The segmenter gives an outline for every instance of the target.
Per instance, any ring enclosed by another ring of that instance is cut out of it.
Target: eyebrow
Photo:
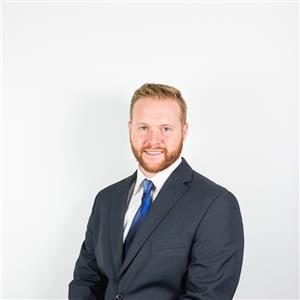
[[[137,123],[135,124],[136,126],[141,125],[147,125],[148,127],[149,124],[142,122]]]
[[[161,124],[157,126],[160,127],[171,127],[173,128],[177,126],[171,124],[165,123],[166,124]],[[138,122],[140,123],[136,123],[135,126],[151,126],[147,123],[143,122]]]
[[[158,126],[162,127],[176,127],[174,125],[170,124],[162,124]]]

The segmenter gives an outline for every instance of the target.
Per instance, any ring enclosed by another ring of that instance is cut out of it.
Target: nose
[[[156,129],[152,129],[150,130],[149,131],[148,138],[148,142],[152,145],[156,144],[160,144],[162,141],[162,136],[160,130]]]

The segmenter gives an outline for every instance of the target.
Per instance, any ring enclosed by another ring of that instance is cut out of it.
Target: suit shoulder
[[[213,205],[217,207],[239,208],[238,200],[233,193],[224,187],[216,183],[210,179],[197,172],[193,170],[193,177],[192,181],[190,185],[190,191],[191,195],[193,195],[196,202],[207,207],[207,209]],[[197,201],[200,199],[198,195],[201,195],[201,201]]]
[[[104,197],[111,194],[117,189],[123,185],[129,183],[133,181],[135,177],[135,172],[134,174],[127,177],[109,185],[99,191],[96,196],[96,199]]]
[[[202,192],[205,192],[209,194],[213,194],[217,196],[224,194],[228,194],[231,197],[235,197],[230,191],[221,185],[208,178],[194,170],[193,171],[193,179],[192,184],[195,189],[201,189]]]
[[[201,174],[194,170],[193,171],[193,183],[202,188],[204,187],[210,189],[221,190],[225,189],[225,188],[215,182],[207,177]]]

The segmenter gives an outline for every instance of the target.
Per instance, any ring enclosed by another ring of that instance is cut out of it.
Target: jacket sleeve
[[[198,226],[191,252],[190,262],[188,267],[186,281],[186,289],[184,295],[180,295],[180,300],[228,300],[232,299],[239,281],[243,257],[243,253],[244,241],[242,220],[238,203],[234,195],[227,191],[225,191],[212,202],[205,215]]]
[[[96,201],[95,202],[88,223],[84,241],[81,247],[79,258],[77,260],[74,271],[73,278],[69,285],[69,291],[68,298],[71,300],[100,300],[104,299],[104,295],[106,287],[106,279],[101,273],[98,267],[96,260],[94,249],[94,224]]]

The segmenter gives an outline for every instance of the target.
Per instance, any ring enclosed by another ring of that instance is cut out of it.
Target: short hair
[[[132,113],[134,105],[137,101],[139,99],[145,97],[152,97],[160,99],[164,99],[169,98],[173,99],[179,104],[181,111],[181,118],[182,124],[186,124],[187,114],[187,106],[185,101],[182,96],[180,91],[174,87],[162,84],[149,83],[145,83],[139,88],[135,91],[132,97],[130,107],[130,118],[132,121]]]

